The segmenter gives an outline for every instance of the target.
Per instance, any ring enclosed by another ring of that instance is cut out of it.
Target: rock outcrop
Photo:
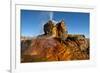
[[[85,60],[89,59],[89,44],[87,39],[82,39],[78,40],[68,39],[62,43],[60,43],[60,39],[58,38],[44,38],[40,39],[41,38],[37,39],[33,39],[31,42],[31,40],[24,42],[24,45],[21,46],[25,46],[26,44],[26,47],[27,49],[24,49],[23,53],[22,51],[21,62],[35,62],[50,61],[60,61],[75,60]],[[27,46],[27,44],[29,41],[29,43]],[[28,48],[27,47],[28,46],[29,46]]]
[[[45,24],[44,25],[44,34],[47,35],[53,35],[53,31],[52,31],[54,27],[54,23],[50,20]]]
[[[45,35],[49,35],[55,37],[57,37],[63,39],[67,38],[67,36],[68,30],[67,30],[63,19],[62,21],[57,23],[58,24],[52,23],[54,22],[50,20],[45,24],[44,25],[44,33]]]
[[[64,21],[62,19],[62,21],[56,24],[51,21],[48,21],[44,26],[44,34],[39,36],[40,37],[34,38],[30,38],[32,39],[27,38],[21,39],[21,61],[22,63],[29,62],[42,62],[46,61],[44,62],[53,61],[66,61],[71,60],[69,61],[74,60],[88,60],[90,58],[89,54],[90,56],[89,50],[90,46],[89,48],[89,40],[87,37],[86,39],[84,35],[76,34],[78,35],[68,34],[68,30],[66,29]]]

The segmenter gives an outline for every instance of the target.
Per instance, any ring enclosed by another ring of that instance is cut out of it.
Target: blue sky
[[[89,37],[89,23],[90,25],[89,21],[90,17],[89,19],[90,16],[89,13],[85,13],[73,12],[53,12],[55,11],[51,12],[47,11],[43,11],[27,10],[21,10],[21,35],[24,36],[35,36],[39,35],[43,33],[43,24],[45,24],[48,20],[53,19],[55,21],[61,21],[63,19],[65,22],[66,26],[68,30],[68,33],[73,34],[83,34],[87,37]]]

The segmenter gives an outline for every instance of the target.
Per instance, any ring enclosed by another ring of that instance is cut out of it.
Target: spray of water
[[[53,20],[53,12],[50,12],[50,20]]]

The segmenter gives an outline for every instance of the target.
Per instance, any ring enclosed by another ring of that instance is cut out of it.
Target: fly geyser
[[[81,60],[89,60],[90,56],[88,55],[90,54],[89,51],[90,46],[89,45],[89,38],[86,38],[85,35],[77,34],[69,34],[68,31],[67,26],[65,24],[64,20],[59,21],[61,22],[55,23],[52,21],[54,20],[50,20],[44,24],[44,29],[43,27],[44,33],[45,34],[40,34],[35,38],[31,37],[33,38],[21,37],[21,61],[22,63],[33,62],[40,62],[57,61],[64,61]]]

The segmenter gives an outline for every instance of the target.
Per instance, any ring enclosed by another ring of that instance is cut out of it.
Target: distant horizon
[[[25,35],[21,35],[21,37],[36,37],[40,35],[43,35],[41,34],[40,34],[36,36],[32,35],[28,36]],[[67,34],[76,35],[83,35],[87,38],[91,38],[86,36],[87,35],[81,34],[77,34],[69,33]]]
[[[89,27],[90,21],[89,23],[90,19],[90,15],[89,13],[71,12],[59,12],[51,11],[53,12],[48,11],[44,11],[28,10],[21,10],[21,36],[31,37],[35,37],[39,35],[43,34],[43,25],[49,20],[54,20],[55,22],[62,21],[60,20],[64,19],[66,25],[67,31],[68,29],[68,34],[81,34],[86,35],[84,36],[88,38],[90,37],[89,34]]]

